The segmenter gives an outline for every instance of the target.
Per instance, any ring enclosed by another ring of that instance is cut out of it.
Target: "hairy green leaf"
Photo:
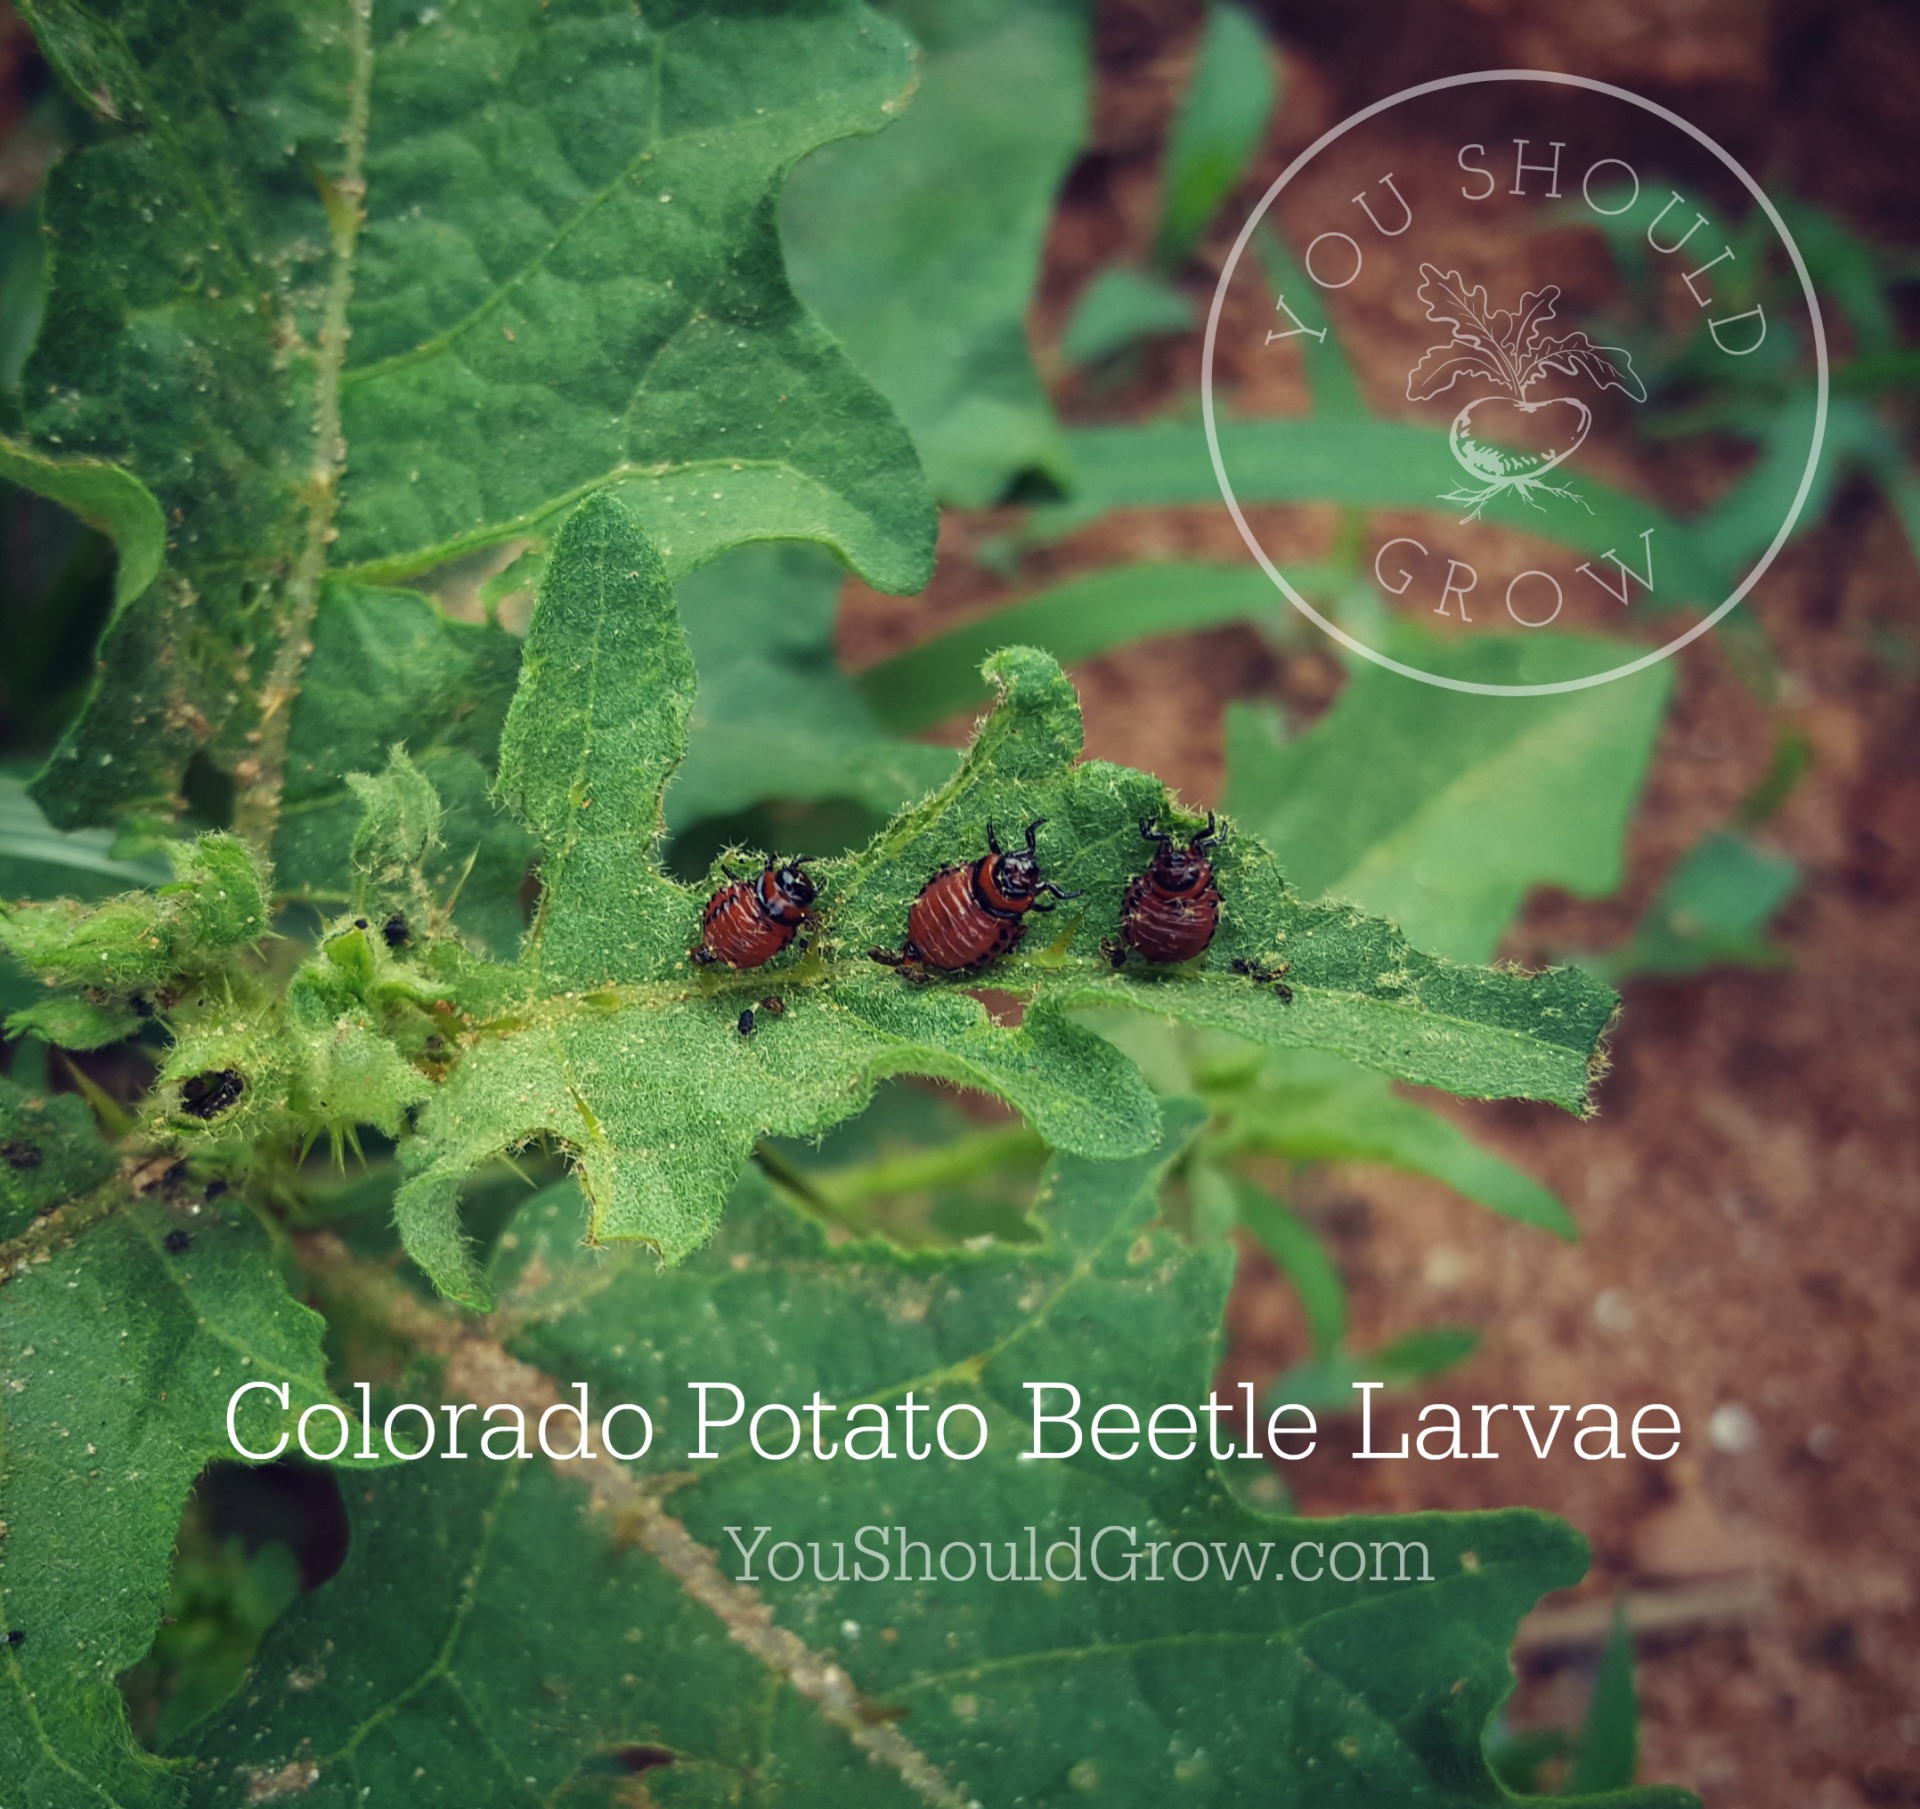
[[[265,876],[245,846],[233,837],[213,834],[191,844],[168,844],[166,849],[177,880],[156,893],[128,893],[91,907],[68,899],[22,903],[0,912],[0,946],[51,984],[85,989],[99,1001],[121,1002],[176,976],[199,974],[219,965],[230,952],[259,940],[269,929]]]
[[[883,588],[916,589],[930,565],[933,515],[906,433],[786,283],[774,218],[785,173],[819,143],[882,125],[912,82],[901,32],[849,0],[778,10],[724,0],[644,19],[624,0],[493,0],[400,12],[364,0],[276,1],[217,15],[144,0],[35,0],[29,10],[51,62],[105,129],[53,172],[46,212],[54,246],[45,324],[23,380],[29,441],[6,471],[115,527],[127,600],[106,635],[95,693],[40,787],[42,802],[65,825],[170,800],[190,752],[202,747],[238,782],[241,823],[261,840],[276,816],[289,719],[308,645],[347,580],[388,583],[473,552],[537,542],[581,493],[616,485],[683,572],[737,541],[786,536],[827,543]],[[153,578],[156,516],[168,524],[165,567]]]
[[[1086,1405],[1204,1400],[1214,1369],[1232,1258],[1221,1245],[1194,1252],[1154,1225],[1156,1180],[1198,1117],[1180,1104],[1159,1147],[1120,1164],[1057,1160],[1042,1188],[1046,1242],[1022,1251],[908,1258],[881,1242],[830,1243],[753,1189],[714,1248],[677,1273],[579,1250],[566,1189],[523,1212],[500,1273],[511,1362],[489,1368],[535,1401],[556,1377],[588,1384],[595,1415],[616,1400],[644,1405],[659,1430],[635,1462],[433,1462],[373,1476],[350,1504],[356,1530],[346,1568],[270,1633],[248,1689],[195,1739],[195,1804],[238,1805],[297,1774],[306,1804],[610,1801],[640,1754],[656,1802],[911,1805],[1309,1801],[1329,1809],[1503,1804],[1478,1747],[1484,1722],[1512,1684],[1504,1652],[1518,1618],[1543,1591],[1575,1581],[1585,1557],[1572,1530],[1533,1512],[1301,1522],[1252,1512],[1233,1491],[1265,1473],[1259,1460],[1164,1459],[1025,1461],[1030,1380],[1077,1387]],[[903,1541],[989,1546],[996,1573],[1050,1542],[1113,1525],[1103,1563],[1129,1542],[1192,1542],[1180,1561],[1249,1546],[1237,1578],[1140,1583],[927,1581]],[[837,1448],[855,1402],[893,1415],[892,1461],[756,1459],[739,1424],[715,1435],[716,1461],[695,1462],[694,1379],[732,1381],[748,1406],[819,1399],[840,1409],[823,1427]],[[916,1441],[956,1402],[978,1407],[989,1441],[975,1460],[907,1459],[899,1415],[910,1396],[922,1409]],[[1313,1553],[1347,1539],[1382,1553],[1382,1581],[1312,1580]],[[765,1551],[779,1540],[821,1545],[825,1581],[770,1577]],[[1646,1790],[1596,1798],[1610,1809],[1681,1809],[1683,1793]],[[891,1574],[852,1581],[861,1528]],[[765,1526],[749,1578],[738,1551]]]
[[[1472,1094],[1540,1097],[1583,1110],[1590,1066],[1613,996],[1572,969],[1532,976],[1459,968],[1416,953],[1392,928],[1349,908],[1301,906],[1257,842],[1231,833],[1216,865],[1229,905],[1212,951],[1189,971],[1114,971],[1100,945],[1115,932],[1120,894],[1144,860],[1139,821],[1171,812],[1163,788],[1147,775],[1099,763],[1081,764],[1078,704],[1054,662],[1033,650],[1010,649],[987,666],[1003,697],[954,779],[884,829],[864,852],[812,866],[821,890],[811,950],[758,971],[701,973],[689,964],[708,888],[679,886],[655,865],[663,793],[693,704],[694,673],[659,556],[615,500],[585,503],[563,532],[546,575],[502,744],[499,792],[543,845],[541,901],[519,965],[491,971],[494,1001],[423,1117],[397,1211],[409,1247],[443,1289],[475,1304],[486,1298],[457,1232],[460,1180],[487,1158],[543,1137],[573,1154],[589,1201],[589,1238],[644,1238],[673,1258],[705,1241],[756,1135],[813,1135],[862,1107],[878,1077],[910,1070],[997,1092],[1021,1110],[1054,1148],[1097,1157],[1130,1155],[1152,1142],[1157,1108],[1136,1071],[1105,1041],[1067,1019],[1069,1007],[1126,1006],[1178,1017],[1276,1047],[1323,1046],[1404,1077]],[[984,852],[990,821],[1012,834],[1039,818],[1046,871],[1082,896],[993,971],[989,983],[1028,1001],[1020,1024],[997,1023],[958,979],[917,987],[866,959],[869,947],[898,947],[910,904],[934,869]],[[734,1020],[776,990],[786,1010],[744,1038]],[[1287,963],[1289,994],[1256,984],[1233,967]]]
[[[0,1077],[0,1241],[15,1236],[27,1228],[39,1214],[83,1194],[115,1172],[114,1154],[101,1138],[89,1107],[77,1094],[30,1090]]]
[[[519,666],[520,644],[502,628],[450,620],[415,592],[366,590],[342,585],[321,615],[289,739],[284,801],[274,843],[276,890],[333,912],[351,903],[352,847],[362,809],[350,775],[379,771],[395,741],[403,743],[439,796],[442,813],[439,846],[426,852],[421,872],[437,904],[455,903],[454,921],[465,937],[503,959],[513,955],[525,923],[519,892],[534,853],[534,842],[488,798],[501,724]]]
[[[1552,884],[1585,896],[1602,896],[1620,885],[1623,834],[1646,773],[1673,682],[1669,663],[1589,689],[1541,697],[1488,697],[1421,685],[1369,664],[1357,667],[1337,704],[1318,725],[1292,742],[1278,743],[1271,712],[1236,706],[1228,714],[1229,804],[1287,855],[1289,875],[1306,894],[1349,899],[1393,918],[1415,941],[1462,960],[1487,960],[1531,886]],[[1544,682],[1596,670],[1611,658],[1605,645],[1575,638],[1505,636],[1420,646],[1419,658],[1446,675],[1493,683]]]
[[[900,412],[941,499],[965,508],[993,505],[1024,475],[1066,480],[1060,431],[1032,361],[1025,328],[1055,194],[1086,133],[1089,81],[1086,9],[1081,0],[910,0],[898,10],[921,40],[920,87],[905,118],[878,140],[828,146],[796,171],[782,200],[781,223],[797,289]]]
[[[243,1208],[191,1210],[152,1201],[125,1208],[46,1261],[20,1264],[0,1289],[7,1334],[0,1353],[0,1630],[19,1639],[0,1643],[0,1771],[9,1804],[57,1809],[72,1805],[178,1805],[185,1781],[133,1745],[114,1677],[145,1652],[162,1610],[175,1534],[188,1490],[203,1464],[236,1456],[227,1441],[228,1397],[245,1381],[285,1387],[294,1413],[326,1398],[319,1318],[286,1294],[263,1233]],[[235,1430],[255,1449],[270,1445],[281,1416],[277,1402],[256,1391],[239,1404]]]

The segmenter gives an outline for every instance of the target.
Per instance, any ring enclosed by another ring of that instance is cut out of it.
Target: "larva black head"
[[[773,882],[783,900],[802,911],[806,910],[817,898],[817,889],[811,877],[805,872],[803,862],[816,857],[799,856],[771,869]]]
[[[992,820],[986,825],[990,854],[985,868],[986,890],[990,902],[1005,908],[1022,908],[1044,893],[1062,899],[1080,897],[1080,892],[1065,892],[1043,877],[1036,849],[1036,831],[1049,820],[1041,817],[1026,825],[1024,849],[1002,851]]]
[[[1139,826],[1142,837],[1158,843],[1149,871],[1154,884],[1165,892],[1179,894],[1195,891],[1206,885],[1211,878],[1210,851],[1219,839],[1213,813],[1209,812],[1206,828],[1195,835],[1184,849],[1153,820],[1143,820]]]

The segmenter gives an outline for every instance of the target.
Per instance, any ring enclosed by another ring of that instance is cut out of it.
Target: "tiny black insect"
[[[741,1011],[737,1020],[736,1027],[739,1034],[743,1037],[749,1037],[754,1033],[756,1026],[755,1014],[751,1007]]]
[[[1230,964],[1232,971],[1250,979],[1256,985],[1269,985],[1283,1004],[1292,1004],[1294,997],[1293,990],[1280,980],[1289,971],[1290,963],[1282,962],[1276,967],[1270,968],[1253,963],[1243,958],[1235,958]]]
[[[205,1121],[210,1121],[237,1103],[245,1090],[245,1078],[232,1068],[205,1072],[190,1078],[181,1084],[182,1109],[190,1115]]]
[[[369,920],[364,917],[357,917],[354,923],[354,927],[365,932],[369,927]]]
[[[12,1139],[0,1144],[0,1160],[4,1160],[8,1167],[17,1170],[29,1170],[39,1167],[45,1158],[39,1146],[24,1140]]]
[[[411,930],[407,919],[403,913],[395,912],[382,925],[382,934],[389,949],[398,950],[407,946],[411,940]]]
[[[169,1254],[180,1255],[188,1251],[192,1245],[192,1236],[184,1229],[175,1229],[168,1232],[163,1241],[164,1248]]]

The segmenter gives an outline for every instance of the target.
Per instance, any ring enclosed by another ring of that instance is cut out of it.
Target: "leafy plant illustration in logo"
[[[1539,491],[1587,506],[1576,492],[1545,480],[1583,444],[1593,419],[1588,404],[1570,394],[1530,401],[1528,392],[1549,373],[1590,379],[1598,389],[1618,388],[1638,402],[1646,399],[1645,389],[1625,349],[1595,345],[1584,331],[1549,336],[1560,288],[1552,284],[1523,295],[1516,311],[1493,309],[1484,286],[1468,286],[1460,274],[1423,262],[1418,296],[1430,320],[1451,327],[1451,338],[1428,349],[1409,373],[1407,397],[1417,402],[1443,394],[1462,378],[1498,386],[1496,392],[1476,397],[1457,413],[1448,435],[1453,456],[1475,485],[1446,492],[1441,500],[1468,505],[1463,521],[1473,521],[1496,496],[1510,490],[1537,508]],[[1546,429],[1544,450],[1521,450],[1494,442],[1536,436]]]

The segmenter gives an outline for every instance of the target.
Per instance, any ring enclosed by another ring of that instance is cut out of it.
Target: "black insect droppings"
[[[188,1114],[204,1121],[210,1121],[237,1103],[246,1089],[244,1077],[232,1068],[205,1072],[187,1079],[181,1086],[182,1109]]]
[[[407,946],[411,940],[411,930],[404,913],[395,912],[382,925],[382,934],[389,950],[398,950]]]
[[[175,1229],[168,1232],[163,1241],[164,1248],[169,1254],[176,1255],[185,1254],[192,1246],[192,1236],[184,1229]]]
[[[44,1159],[42,1149],[27,1140],[11,1139],[0,1144],[0,1160],[4,1160],[8,1167],[17,1170],[30,1170],[40,1167]]]

